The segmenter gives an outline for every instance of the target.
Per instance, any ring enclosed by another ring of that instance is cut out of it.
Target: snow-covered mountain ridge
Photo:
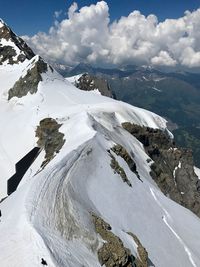
[[[54,70],[38,56],[31,53],[30,59],[23,50],[17,50],[16,39],[8,38],[9,45],[5,41],[4,32],[10,29],[1,21],[0,26],[0,51],[5,51],[5,46],[10,46],[15,50],[11,59],[9,52],[0,65],[0,123],[1,127],[0,138],[0,199],[4,199],[0,204],[1,215],[0,228],[0,267],[33,267],[45,265],[52,267],[107,266],[132,266],[187,267],[200,265],[200,254],[199,250],[200,240],[200,220],[195,214],[166,197],[152,178],[151,172],[152,158],[157,164],[155,140],[164,140],[164,132],[170,134],[166,128],[166,121],[155,114],[103,96],[77,89]],[[15,165],[37,146],[40,150],[31,159],[31,164],[21,179],[16,191],[11,192],[7,198],[8,187],[7,183],[16,172]],[[177,151],[171,140],[166,136],[167,147],[159,146],[158,150]],[[175,182],[182,160],[181,151],[176,159],[177,165],[172,171]],[[22,60],[16,60],[23,52],[25,56]],[[155,168],[155,175],[161,178]],[[189,171],[192,164],[187,162]],[[150,131],[148,135],[140,131]],[[196,176],[192,172],[188,178]],[[140,126],[138,133],[135,129]],[[147,138],[151,144],[147,145]],[[160,162],[160,169],[164,168]]]
[[[78,75],[67,78],[66,79],[73,84],[78,88],[81,90],[90,91],[92,91],[108,97],[115,98],[115,96],[111,90],[111,89],[107,81],[106,80],[99,77],[94,76],[87,73],[83,73],[83,74]]]

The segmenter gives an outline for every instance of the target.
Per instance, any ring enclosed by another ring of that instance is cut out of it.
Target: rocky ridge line
[[[200,218],[200,181],[194,171],[194,167],[192,152],[191,150],[176,147],[174,142],[167,133],[162,131],[158,129],[154,129],[147,127],[143,127],[127,122],[122,124],[122,127],[139,140],[144,146],[146,152],[153,161],[151,165],[151,170],[150,174],[153,179],[157,184],[162,192],[176,202],[195,213]]]

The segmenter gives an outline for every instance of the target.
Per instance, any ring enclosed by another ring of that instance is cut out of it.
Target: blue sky
[[[54,19],[53,15],[55,11],[63,10],[65,12],[74,1],[54,0],[12,0],[0,0],[1,7],[0,16],[3,19],[14,29],[14,31],[20,35],[26,35],[24,34],[32,35],[40,31],[47,32],[49,28],[52,24]],[[167,18],[177,18],[183,16],[184,10],[194,10],[200,7],[200,0],[170,0],[166,1],[158,0],[107,0],[110,9],[109,13],[110,13],[111,20],[117,19],[122,16],[126,16],[132,11],[136,9],[141,11],[142,14],[147,15],[151,13],[155,14],[158,18],[161,21]],[[98,2],[89,0],[81,1],[77,1],[79,7]]]

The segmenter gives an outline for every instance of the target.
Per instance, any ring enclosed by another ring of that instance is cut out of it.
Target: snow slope
[[[127,232],[135,233],[149,253],[150,266],[163,267],[195,267],[200,266],[200,220],[191,212],[172,201],[161,193],[149,174],[150,169],[147,156],[141,143],[121,127],[121,123],[127,121],[154,128],[166,129],[166,121],[155,114],[103,96],[79,90],[54,71],[49,70],[43,75],[36,94],[29,94],[21,98],[14,97],[8,101],[8,91],[20,77],[31,68],[35,58],[11,66],[5,64],[0,66],[0,123],[1,127],[0,138],[0,199],[7,196],[7,181],[15,172],[15,164],[32,149],[37,145],[35,130],[41,120],[45,118],[53,118],[62,125],[60,131],[65,135],[65,143],[59,153],[42,169],[40,167],[44,159],[44,151],[42,151],[26,173],[15,192],[0,203],[0,209],[2,213],[0,224],[0,267],[32,267],[41,266],[41,258],[45,259],[49,267],[90,267],[101,266],[98,260],[97,253],[98,248],[102,246],[104,240],[95,232],[90,213],[95,213],[111,225],[114,233],[121,238],[126,247],[130,249],[133,255],[137,255],[137,245]],[[131,183],[132,187],[123,182],[120,176],[114,172],[110,165],[111,158],[107,151],[115,144],[121,144],[134,158],[142,183],[121,157],[115,157],[125,171]]]
[[[64,78],[71,83],[74,84],[78,81],[78,80],[83,74],[84,73],[77,75],[69,77]]]

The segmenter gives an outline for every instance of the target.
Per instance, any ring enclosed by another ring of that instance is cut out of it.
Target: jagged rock
[[[111,149],[115,154],[123,158],[126,162],[132,172],[135,173],[139,180],[140,179],[141,181],[139,174],[137,170],[137,168],[136,164],[127,151],[124,147],[119,144],[116,145],[111,148]]]
[[[36,130],[36,137],[38,138],[38,142],[37,143],[39,147],[43,147],[45,151],[46,155],[45,156],[45,160],[42,165],[43,166],[44,166],[54,157],[55,153],[58,153],[64,144],[65,142],[63,133],[59,132],[59,128],[63,125],[62,124],[58,124],[55,119],[50,118],[46,118],[42,120],[41,120],[39,125]]]
[[[160,149],[163,148],[168,148],[175,145],[172,139],[165,133],[161,130],[159,129],[155,129],[148,127],[141,126],[134,124],[128,123],[130,122],[124,122],[126,123],[122,123],[122,127],[125,129],[137,138],[144,146],[144,147],[148,147],[148,149],[153,149],[155,150],[158,145]],[[154,144],[154,146],[151,145]]]
[[[111,232],[112,229],[110,225],[107,223],[101,218],[93,214],[92,217],[96,232],[107,242],[103,244],[103,245],[98,251],[98,258],[101,265],[105,265],[107,267],[138,267],[135,263],[135,257],[131,254],[130,250],[126,248],[121,240],[121,239]]]
[[[10,41],[18,48],[20,52],[18,56],[17,55],[15,50],[12,46],[8,45],[4,45],[3,47],[0,43],[0,54],[1,56],[0,61],[0,65],[7,60],[8,60],[8,64],[16,64],[20,62],[22,62],[26,59],[30,59],[34,57],[35,55],[33,52],[21,38],[16,36],[8,26],[4,23],[3,22],[3,26],[0,29],[0,40],[3,39],[7,40],[5,41]],[[18,57],[14,59],[15,56],[17,56]]]
[[[30,69],[28,70],[26,75],[25,76],[20,78],[8,92],[8,99],[9,101],[12,97],[16,97],[20,98],[28,94],[28,92],[32,94],[36,93],[38,89],[38,85],[41,80],[42,82],[42,78],[41,74],[46,72],[48,68],[46,63],[39,57],[39,60],[33,63],[35,65]]]
[[[200,183],[196,174],[195,174],[193,166],[194,166],[192,152],[193,151],[181,148],[176,148],[174,143],[166,133],[158,129],[152,129],[148,127],[143,127],[127,122],[122,124],[123,128],[125,129],[138,139],[141,143],[142,142],[147,153],[152,159],[154,161],[151,165],[151,175],[154,180],[157,184],[163,193],[168,196],[173,200],[185,207],[189,209],[193,212],[200,218]]]
[[[108,151],[108,152],[111,158],[111,162],[110,165],[112,169],[113,169],[115,173],[119,174],[123,181],[123,182],[127,183],[131,188],[132,186],[132,185],[126,174],[124,170],[119,164],[115,157],[113,156],[109,150]]]
[[[15,63],[14,59],[13,58],[17,55],[16,51],[12,48],[14,47],[8,46],[3,46],[2,48],[0,43],[0,54],[1,56],[0,61],[0,65],[4,63],[2,62],[8,61],[8,64],[12,64],[11,65]]]
[[[154,159],[154,162],[151,166],[151,175],[165,194],[170,196],[170,198],[192,211],[200,217],[200,194],[198,190],[198,178],[194,172],[193,165],[192,155],[191,151],[184,149],[169,149],[167,150],[160,150],[160,156],[156,159]]]
[[[137,257],[135,261],[137,267],[148,267],[148,254],[147,250],[143,247],[140,241],[137,236],[130,232],[128,232],[129,235],[133,237],[134,240],[138,247],[137,246],[137,250],[139,258]]]
[[[78,81],[75,82],[75,86],[80,89],[86,91],[91,91],[96,89],[103,95],[109,97],[114,98],[114,97],[111,90],[110,86],[109,86],[107,81],[99,77],[92,75],[87,74],[83,74],[78,80]]]

